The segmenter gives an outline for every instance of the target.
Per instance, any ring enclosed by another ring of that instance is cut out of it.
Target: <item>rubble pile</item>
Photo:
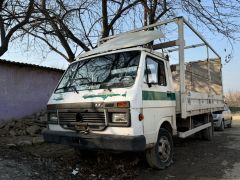
[[[46,129],[47,125],[47,116],[46,111],[42,111],[31,116],[15,120],[0,122],[0,136],[30,136],[36,136],[40,134]]]

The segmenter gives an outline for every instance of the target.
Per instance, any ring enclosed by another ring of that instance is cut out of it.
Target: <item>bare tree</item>
[[[180,3],[178,3],[179,8],[189,16],[188,20],[199,26],[206,25],[204,26],[210,30],[210,31],[219,33],[230,39],[234,39],[239,36],[236,36],[236,33],[239,33],[238,28],[239,30],[240,24],[238,23],[238,19],[240,16],[239,11],[240,5],[240,1],[238,0],[231,0],[227,1],[223,0],[212,0],[204,2],[200,0],[197,1],[185,0]]]
[[[240,91],[230,91],[226,93],[225,96],[225,100],[228,105],[232,107],[240,107]]]
[[[144,26],[156,23],[160,18],[168,12],[171,8],[167,7],[167,1],[165,0],[160,1],[158,0],[141,0],[141,4],[142,4],[144,11],[143,9],[144,15]]]
[[[194,0],[131,0],[70,0],[39,0],[34,3],[34,13],[32,13],[32,4],[24,7],[29,7],[25,14],[21,14],[21,16],[15,24],[24,20],[26,25],[20,27],[23,31],[19,34],[23,38],[30,35],[33,39],[47,45],[50,50],[57,53],[70,62],[74,61],[76,55],[83,51],[88,51],[95,47],[98,37],[104,37],[144,25],[148,25],[164,19],[183,15],[196,26],[200,29],[209,29],[210,31],[219,33],[230,40],[237,40],[240,27],[240,22],[237,21],[240,15],[238,12],[240,8],[240,0],[212,0],[208,1]],[[0,21],[8,21],[13,27],[12,19],[17,17],[11,17]],[[3,24],[6,28],[8,23],[1,23],[1,29]],[[1,12],[5,9],[2,4]],[[5,43],[5,38],[0,37]],[[11,7],[12,3],[7,5]],[[4,36],[3,32],[0,36]],[[15,1],[12,2],[18,2],[21,0]],[[29,3],[34,1],[29,0]]]
[[[54,51],[63,57],[70,62],[74,61],[76,50],[77,46],[86,51],[90,50],[87,43],[84,42],[83,38],[78,36],[80,31],[81,32],[83,31],[76,27],[80,26],[75,24],[76,22],[79,23],[79,18],[81,17],[81,13],[87,9],[87,6],[90,6],[92,2],[86,1],[82,1],[81,3],[77,3],[75,0],[71,1],[64,1],[60,0],[52,1],[41,0],[37,3],[35,5],[37,12],[34,16],[32,21],[27,28],[23,28],[24,31],[32,36],[37,39],[40,40],[48,45],[50,49]],[[66,53],[63,52],[63,48],[64,50]],[[91,43],[91,41],[88,42]]]
[[[2,56],[8,49],[9,43],[11,39],[16,33],[18,31],[27,24],[28,24],[32,14],[34,10],[34,0],[27,0],[29,1],[21,0],[1,0],[0,3],[0,31],[1,37],[0,56]]]
[[[83,1],[73,0],[68,0],[64,1],[60,0],[50,1],[42,0],[35,4],[37,13],[34,14],[33,19],[29,24],[29,26],[22,28],[24,32],[22,35],[30,34],[32,36],[37,40],[41,41],[48,45],[49,48],[57,53],[70,62],[74,61],[76,55],[80,50],[87,51],[95,47],[98,36],[105,37],[109,36],[110,30],[113,33],[114,26],[119,18],[120,18],[139,2],[141,0],[128,1],[127,4],[124,0],[118,1],[109,1],[103,0],[100,2],[97,0],[87,0]],[[102,11],[98,10],[102,9]],[[102,31],[98,30],[102,29]]]
[[[128,3],[127,4],[125,0],[118,1],[108,0],[102,0],[102,38],[108,37],[110,33],[110,32],[113,28],[116,21],[125,13],[131,10],[131,8],[138,4],[141,0],[128,1]],[[117,8],[113,14],[109,14],[108,11],[109,7],[114,6],[115,4],[119,6]]]

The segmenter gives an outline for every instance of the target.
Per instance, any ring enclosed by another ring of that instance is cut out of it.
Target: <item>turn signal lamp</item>
[[[139,121],[145,120],[144,119],[144,115],[140,113],[139,116]]]
[[[117,107],[122,108],[128,108],[129,106],[129,102],[124,101],[122,102],[117,102]]]

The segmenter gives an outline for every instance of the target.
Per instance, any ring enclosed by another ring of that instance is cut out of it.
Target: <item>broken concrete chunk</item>
[[[41,132],[41,128],[37,125],[34,125],[27,127],[26,132],[30,135],[35,135]]]
[[[16,144],[19,146],[32,145],[32,142],[28,140],[21,140]]]
[[[45,114],[44,116],[40,116],[40,121],[43,122],[47,122],[47,116]]]
[[[0,122],[0,129],[4,128],[5,124],[2,122]]]
[[[4,136],[8,135],[8,133],[9,131],[5,129],[0,129],[0,136]]]
[[[44,142],[44,140],[42,136],[38,137],[34,137],[32,140],[32,143],[35,144],[40,144]]]
[[[8,124],[10,128],[14,127],[15,125],[15,121],[10,121]]]
[[[10,135],[12,136],[16,136],[16,133],[12,128],[9,132]]]
[[[16,147],[16,145],[12,143],[8,144],[7,145],[8,148]]]
[[[43,111],[26,117],[19,119],[15,120],[15,119],[8,121],[1,121],[0,124],[0,136],[20,136],[29,135],[34,136],[41,133],[47,126],[47,115],[45,111]]]
[[[17,133],[18,136],[22,136],[27,134],[25,130],[18,130]]]
[[[24,126],[23,121],[17,121],[15,125],[15,127],[20,128],[22,128]]]
[[[36,117],[40,117],[41,116],[41,112],[37,112],[39,113],[36,113]]]
[[[44,132],[48,130],[48,128],[43,128],[41,132],[42,135],[43,133]]]

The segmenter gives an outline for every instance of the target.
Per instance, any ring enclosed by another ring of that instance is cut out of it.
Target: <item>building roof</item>
[[[49,70],[56,71],[65,72],[63,71],[65,70],[51,67],[37,65],[35,64],[27,63],[12,61],[10,60],[0,59],[0,64],[4,63],[2,64],[16,65],[21,67],[25,66],[23,67],[31,67],[40,69]]]

